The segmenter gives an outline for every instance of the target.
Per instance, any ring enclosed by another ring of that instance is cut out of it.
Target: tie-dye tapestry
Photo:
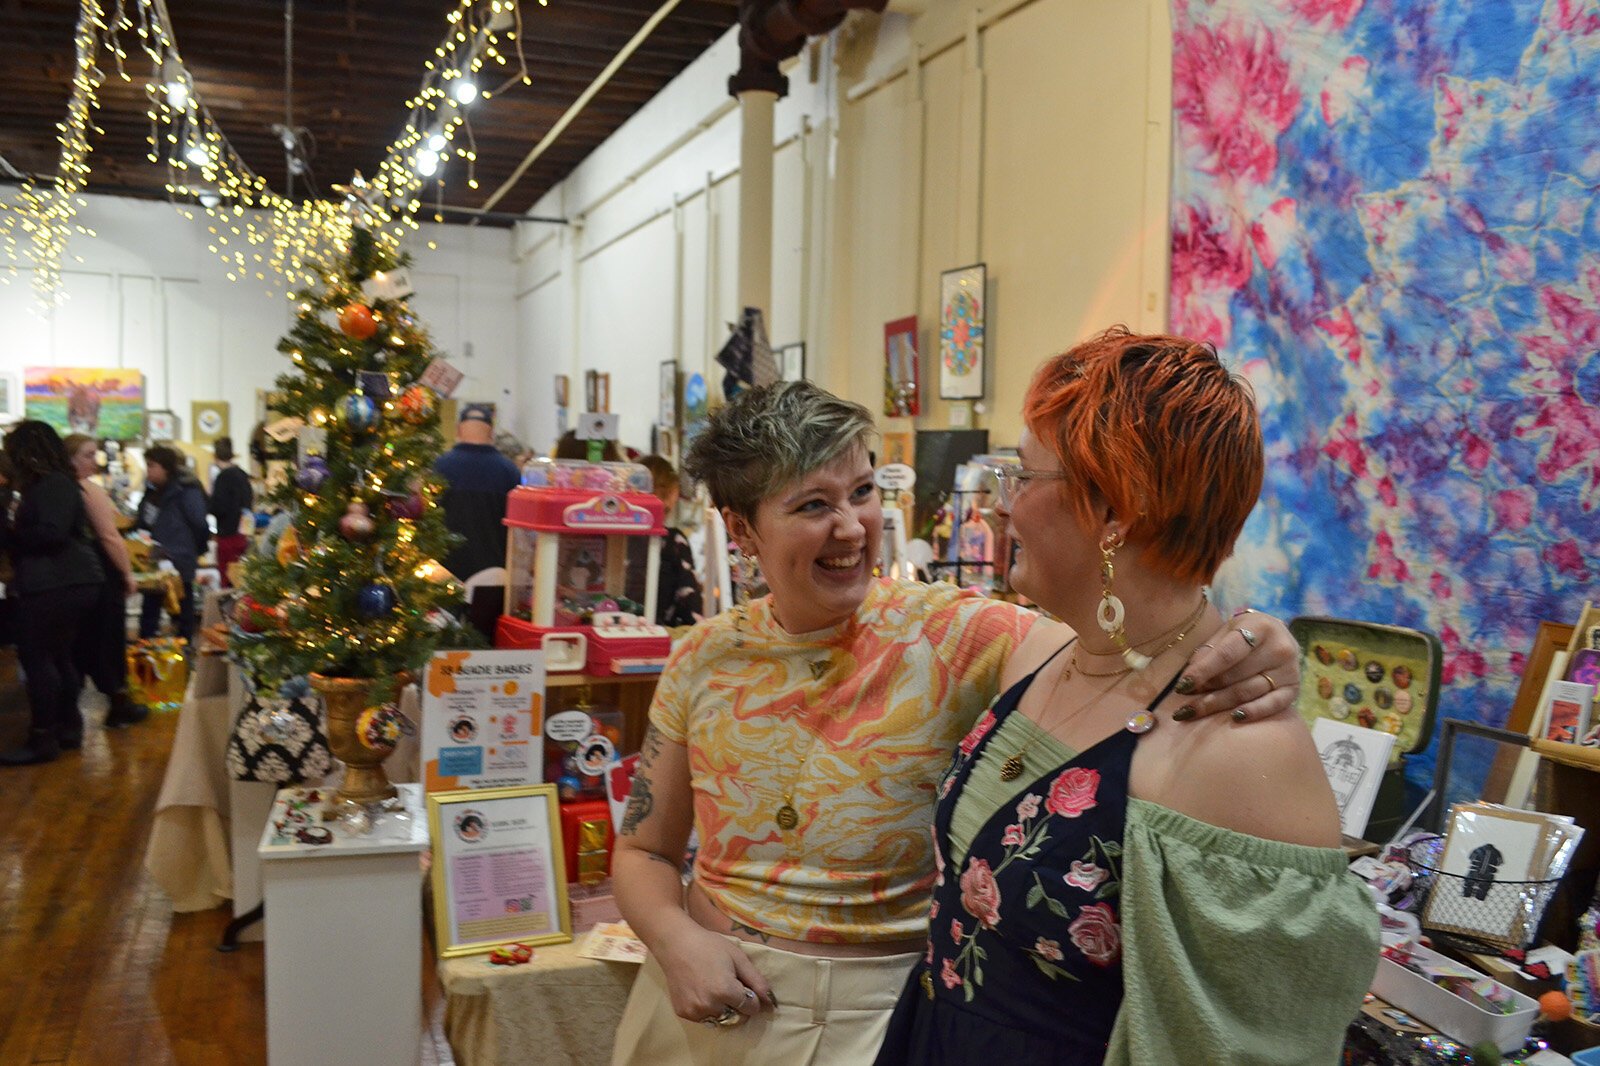
[[[1595,0],[1174,0],[1172,328],[1214,341],[1253,383],[1260,401],[1270,467],[1262,501],[1221,581],[1228,599],[1291,614],[1323,614],[1428,628],[1446,648],[1440,716],[1503,724],[1539,620],[1575,621],[1600,569],[1600,99],[1600,3]],[[1432,757],[1409,762],[1413,782],[1431,780]]]

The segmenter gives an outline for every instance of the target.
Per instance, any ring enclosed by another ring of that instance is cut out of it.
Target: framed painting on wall
[[[145,430],[144,376],[137,369],[33,367],[24,370],[26,416],[48,422],[62,434],[81,433],[97,438],[124,441],[137,439]]]
[[[585,391],[586,413],[609,413],[609,374],[591,370],[585,372]]]
[[[795,342],[772,350],[778,370],[779,380],[789,382],[805,380],[806,374],[804,342]]]
[[[14,372],[6,371],[0,373],[0,423],[8,423],[20,419],[22,411],[22,396],[21,377]]]
[[[909,316],[885,323],[885,376],[884,415],[898,417],[911,417],[921,414],[920,400],[918,337],[916,316]]]
[[[191,418],[193,442],[198,445],[208,445],[220,438],[229,435],[229,405],[227,401],[213,400],[215,401],[191,401]]]
[[[554,394],[556,425],[556,432],[558,436],[564,434],[568,428],[569,392],[569,379],[567,375],[559,374],[554,376]]]
[[[166,441],[171,442],[178,440],[178,419],[174,412],[167,410],[151,410],[146,415],[145,437],[149,442]]]
[[[675,360],[667,360],[660,363],[658,378],[658,413],[656,424],[663,427],[675,427],[678,422],[677,406],[678,402],[678,368]]]
[[[984,392],[986,334],[986,265],[979,263],[944,272],[940,280],[940,398],[958,400],[983,398]]]

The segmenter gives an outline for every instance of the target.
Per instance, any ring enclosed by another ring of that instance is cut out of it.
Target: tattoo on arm
[[[730,919],[730,927],[732,931],[747,933],[753,935],[758,938],[761,942],[766,943],[769,941],[769,933],[734,919]]]
[[[679,865],[667,857],[654,852],[645,851],[644,854],[648,858],[666,865],[674,869],[675,871],[679,869]]]
[[[642,821],[649,816],[653,809],[650,773],[661,750],[661,739],[658,731],[652,724],[647,729],[641,748],[640,761],[631,785],[630,796],[618,834],[624,836],[633,835]]]

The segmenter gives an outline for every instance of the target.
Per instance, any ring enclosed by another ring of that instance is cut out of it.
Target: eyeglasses
[[[991,468],[997,483],[999,500],[1001,506],[1009,510],[1019,497],[1024,486],[1034,480],[1061,480],[1067,476],[1064,472],[1031,470],[1007,464]]]

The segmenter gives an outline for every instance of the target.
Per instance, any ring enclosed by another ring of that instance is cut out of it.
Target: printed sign
[[[437,651],[427,667],[422,704],[422,732],[424,779],[427,792],[521,786],[540,782],[542,775],[542,742],[545,675],[542,652],[535,650],[498,651]]]

